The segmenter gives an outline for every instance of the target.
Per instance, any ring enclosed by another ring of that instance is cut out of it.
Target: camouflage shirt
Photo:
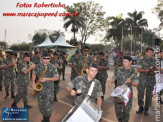
[[[147,59],[145,55],[143,58],[142,56],[142,58],[138,60],[137,67],[137,68],[146,69],[150,69],[148,68],[152,67],[156,65],[156,60],[153,58]],[[147,75],[147,72],[140,72],[140,76],[143,75]],[[154,74],[153,73],[153,75],[154,75]]]
[[[47,70],[44,76],[44,77],[49,78],[55,77],[59,76],[57,70],[56,66],[50,63],[47,65]],[[38,63],[33,71],[34,74],[36,74],[38,78],[40,77],[42,73],[45,69],[45,66],[41,63],[39,63],[39,65]],[[48,88],[52,88],[53,89],[54,87],[54,83],[51,81],[47,81],[42,83],[43,87],[44,87],[44,86]]]
[[[5,59],[0,58],[0,68],[1,66],[0,73],[0,77],[4,76],[3,75],[3,70],[4,72],[3,67],[3,60]]]
[[[77,66],[76,65],[77,59],[78,58],[74,56],[76,55],[72,55],[71,59],[70,60],[69,64]],[[70,79],[73,80],[77,75],[77,74],[74,69],[73,67],[71,70],[71,75]]]
[[[76,67],[79,73],[81,73],[82,68],[85,60],[87,58],[83,55],[79,55],[76,60]],[[93,56],[92,58],[89,54],[88,56],[86,65],[87,63],[88,67],[93,61]]]
[[[107,70],[102,69],[98,69],[98,73],[96,77],[98,78],[96,79],[107,79],[108,77],[108,75]],[[101,60],[99,62],[99,66],[108,67],[109,67],[109,61],[106,59]]]
[[[84,99],[87,95],[90,87],[93,81],[95,82],[94,88],[93,89],[92,94],[90,98],[96,103],[97,96],[98,97],[103,96],[102,88],[100,83],[97,79],[93,79],[90,81],[88,81],[87,76],[88,75],[85,75],[81,76],[75,77],[73,81],[69,83],[69,87],[72,89],[76,89],[77,90],[81,89],[82,93],[81,95],[76,95],[75,98],[75,102],[74,100],[75,105],[79,105]]]
[[[8,67],[8,68],[4,70],[4,76],[10,78],[14,78],[15,77],[14,66],[12,66]],[[4,66],[5,66],[12,63],[13,62],[12,59],[8,58],[6,58],[3,62]]]
[[[30,67],[26,64],[28,63],[23,60],[20,60],[22,61],[18,63],[18,82],[19,80],[22,81],[26,81],[24,82],[29,83],[29,73],[25,74],[24,75],[24,71],[28,69]]]
[[[31,58],[31,62],[35,63],[36,64],[40,63],[41,62],[41,58],[39,57],[34,56]]]
[[[117,86],[120,86],[124,84],[128,78],[130,78],[131,75],[134,74],[131,78],[132,81],[135,82],[139,82],[138,79],[137,75],[137,71],[135,70],[133,69],[135,68],[125,69],[122,67],[124,66],[120,67],[119,67],[117,71],[116,75],[113,76],[114,79],[117,80]],[[132,84],[130,83],[129,84],[125,84],[132,90]]]
[[[58,59],[52,59],[51,58],[50,63],[55,65],[58,64],[60,68],[61,67],[62,69],[62,65]],[[57,68],[57,71],[59,71],[59,68]]]

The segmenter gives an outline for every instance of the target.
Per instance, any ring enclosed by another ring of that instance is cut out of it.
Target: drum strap
[[[90,96],[91,96],[95,83],[93,80],[92,82],[87,95]]]

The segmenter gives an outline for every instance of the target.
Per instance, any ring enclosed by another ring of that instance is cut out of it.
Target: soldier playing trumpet
[[[29,72],[33,69],[35,68],[35,64],[34,64],[30,66],[28,66],[27,62],[29,62],[30,58],[30,54],[28,53],[24,53],[23,56],[23,60],[22,58],[21,62],[18,63],[18,71],[17,84],[18,90],[17,90],[18,92],[12,105],[11,106],[11,107],[16,108],[17,108],[17,103],[20,101],[21,97],[24,103],[24,107],[29,108],[33,107],[32,106],[27,104],[27,87],[29,83]]]

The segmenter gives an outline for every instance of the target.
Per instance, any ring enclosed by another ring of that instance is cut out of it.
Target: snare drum
[[[128,95],[129,92],[131,92],[129,88],[126,86],[119,86],[115,88],[111,95],[112,99],[113,97],[114,102],[120,103],[124,101],[125,101],[126,97],[126,91]]]

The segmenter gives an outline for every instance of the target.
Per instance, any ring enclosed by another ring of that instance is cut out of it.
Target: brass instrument
[[[85,58],[82,69],[80,74],[83,75],[87,73],[86,68],[88,57],[88,53],[85,57]]]
[[[28,63],[29,66],[31,66],[35,63],[32,63],[30,60]]]
[[[16,72],[18,72],[17,65],[17,60],[13,58],[12,61],[13,62],[15,63],[13,71]]]
[[[157,69],[155,65],[153,68],[149,70],[147,74],[148,76],[154,74],[154,71],[158,70]]]
[[[119,66],[119,57],[116,62],[115,69],[115,71],[118,70]]]
[[[93,58],[93,60],[98,66],[99,64],[99,60],[96,59],[98,58]]]
[[[41,83],[40,84],[40,80],[44,77],[47,70],[47,66],[46,64],[45,69],[41,74],[41,75],[38,80],[35,86],[35,87],[32,92],[33,95],[36,95],[37,92],[41,91],[43,87]]]

